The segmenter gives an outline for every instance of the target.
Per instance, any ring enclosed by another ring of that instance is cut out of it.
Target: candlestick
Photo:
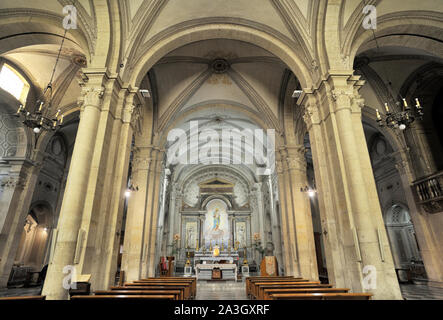
[[[385,104],[385,108],[387,113],[390,113],[388,104],[386,102]]]
[[[376,113],[378,121],[379,120],[381,120],[381,116],[378,109],[376,109]]]
[[[409,109],[406,99],[403,98],[403,100],[404,106],[406,110]]]
[[[41,112],[43,104],[43,102],[41,102],[39,107],[38,111]]]
[[[415,101],[416,101],[416,105],[417,109],[421,109],[421,106],[418,98],[416,98]]]

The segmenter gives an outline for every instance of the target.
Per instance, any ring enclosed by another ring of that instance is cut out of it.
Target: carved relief
[[[10,157],[16,155],[18,143],[18,123],[14,120],[13,115],[8,114],[4,113],[0,113],[0,157]]]

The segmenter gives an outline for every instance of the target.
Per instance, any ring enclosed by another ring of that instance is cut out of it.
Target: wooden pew
[[[110,288],[112,291],[117,290],[132,290],[130,291],[137,290],[179,290],[181,291],[180,300],[187,300],[192,298],[191,292],[189,286],[185,284],[170,284],[164,283],[166,284],[147,284],[143,286],[114,286]]]
[[[251,276],[245,278],[246,289],[246,293],[249,298],[249,292],[250,284],[251,280],[255,280],[257,279],[267,281],[267,280],[280,279],[303,279],[301,278],[295,278],[292,276]]]
[[[271,294],[270,296],[271,300],[370,300],[373,294],[363,293],[310,293],[308,294]]]
[[[45,300],[46,298],[46,296],[17,296],[15,297],[2,297],[1,296],[0,301],[14,301],[31,300]]]
[[[262,282],[288,282],[286,281],[295,282],[306,282],[310,281],[302,278],[259,278],[257,279],[249,279],[249,280],[246,287],[246,292],[248,297],[252,295],[254,288],[255,283]]]
[[[263,285],[276,285],[284,287],[286,285],[290,286],[303,285],[318,285],[321,283],[318,281],[305,281],[303,282],[299,281],[295,281],[289,280],[291,281],[285,280],[287,281],[274,281],[268,282],[270,281],[264,282],[251,282],[251,287],[250,294],[252,298],[257,299],[259,294],[259,287]]]
[[[333,286],[329,284],[320,284],[316,283],[312,284],[313,283],[301,284],[297,283],[291,284],[286,283],[284,284],[263,284],[259,285],[256,289],[256,295],[252,297],[258,300],[264,300],[265,295],[264,294],[265,290],[270,289],[325,289],[332,288]]]
[[[280,288],[264,289],[259,297],[259,300],[272,300],[271,297],[272,294],[284,294],[305,293],[310,293],[308,294],[315,293],[348,293],[350,289],[346,288],[324,288],[312,287],[310,288]]]
[[[197,279],[194,277],[185,277],[187,278],[181,277],[168,277],[166,278],[146,278],[139,280],[134,281],[133,283],[143,283],[155,281],[160,282],[178,282],[191,283],[192,289],[192,295],[194,299],[197,293]]]
[[[73,296],[72,295],[71,300],[90,300],[94,301],[109,300],[120,300],[124,299],[133,300],[174,300],[174,295],[89,295],[87,296]]]
[[[174,295],[174,300],[183,300],[182,293],[184,292],[180,290],[99,290],[101,291],[96,291],[95,290],[94,295]]]
[[[192,287],[190,283],[176,282],[147,282],[143,283],[128,283],[123,286],[126,287],[135,287],[135,288],[139,287],[152,286],[167,287],[174,286],[176,287],[181,286],[184,288],[185,294],[185,298],[188,299],[192,299],[193,297],[192,291]]]

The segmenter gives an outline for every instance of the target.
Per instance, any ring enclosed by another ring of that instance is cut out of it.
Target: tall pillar
[[[283,259],[282,248],[283,246],[281,238],[281,233],[279,227],[280,224],[278,220],[276,210],[273,184],[271,174],[268,177],[267,185],[269,189],[270,199],[270,203],[272,231],[272,241],[274,245],[274,254],[277,258],[278,264],[283,264]]]
[[[171,246],[174,240],[174,224],[177,219],[176,217],[178,210],[177,200],[177,195],[178,191],[175,184],[171,182],[171,191],[169,199],[168,198],[169,204],[169,213],[168,220],[169,218],[168,229],[169,227],[168,234],[167,246]],[[173,247],[169,247],[171,250],[167,250],[166,254],[168,255],[172,255],[172,248]],[[200,242],[200,246],[203,246],[203,240],[202,242],[200,238],[199,240]]]
[[[138,280],[142,277],[142,264],[143,254],[148,247],[143,242],[144,227],[146,216],[146,201],[148,189],[148,175],[151,162],[150,156],[151,146],[143,146],[137,143],[140,137],[136,137],[136,146],[134,150],[132,165],[132,181],[133,185],[138,187],[138,191],[131,194],[128,204],[122,260],[122,268],[125,272],[127,282]]]
[[[295,226],[296,247],[298,258],[299,276],[311,280],[318,280],[318,271],[316,258],[315,243],[312,221],[310,202],[308,196],[300,190],[307,185],[307,166],[305,158],[305,149],[303,145],[300,146],[287,146],[288,178],[290,185],[292,210],[290,211],[292,220]]]
[[[105,289],[114,284],[120,244],[120,232],[122,228],[122,224],[124,205],[124,196],[127,185],[127,179],[133,134],[139,114],[140,104],[135,105],[134,100],[135,91],[132,91],[127,97],[128,91],[122,90],[122,103],[123,109],[121,113],[119,112],[115,121],[118,125],[115,126],[117,144],[114,152],[109,154],[110,160],[109,167],[114,169],[109,174],[111,191],[109,192],[110,196],[104,205],[107,209],[108,214],[103,217],[99,234],[104,234],[102,246],[100,262],[95,265],[95,272],[99,277],[99,281],[96,282],[96,288]]]
[[[285,160],[283,159],[279,151],[276,155],[276,166],[278,178],[279,192],[280,215],[281,227],[282,246],[284,261],[284,265],[285,275],[294,275],[293,269],[291,244],[293,243],[289,236],[288,211],[287,203],[286,184],[286,179],[284,165]]]
[[[67,298],[67,288],[64,288],[64,280],[68,275],[63,272],[66,266],[76,267],[76,274],[90,273],[93,284],[100,278],[94,271],[94,265],[101,262],[102,240],[97,231],[103,221],[102,217],[108,215],[109,209],[104,203],[109,187],[103,183],[107,180],[111,185],[114,181],[109,176],[111,165],[116,166],[109,159],[109,155],[116,154],[112,146],[119,142],[115,140],[117,133],[114,121],[117,107],[115,92],[120,90],[118,79],[111,78],[106,71],[99,71],[95,70],[85,70],[85,80],[80,101],[82,105],[80,116],[80,121],[77,134],[58,224],[58,234],[52,261],[49,264],[47,276],[42,293],[50,300]]]
[[[156,243],[155,256],[154,261],[159,261],[162,254],[162,248],[164,247],[164,243],[168,240],[163,238],[166,232],[166,228],[168,227],[168,223],[166,223],[165,214],[167,189],[169,184],[169,173],[170,175],[169,168],[167,172],[166,169],[163,175],[163,180],[161,190],[159,216],[157,226],[161,226],[157,233],[156,239]]]
[[[301,99],[306,111],[305,120],[309,131],[319,198],[322,223],[326,236],[327,265],[330,282],[340,287],[349,287],[355,292],[372,292],[375,299],[402,299],[397,279],[385,227],[382,216],[361,120],[361,107],[363,102],[357,91],[363,84],[358,77],[346,72],[336,74],[328,76],[317,89],[304,95]]]
[[[146,214],[150,216],[150,223],[149,236],[149,242],[147,260],[147,277],[155,277],[155,268],[157,264],[156,257],[156,241],[158,229],[158,217],[160,201],[159,201],[161,181],[162,169],[163,158],[164,152],[156,149],[154,149],[153,162],[151,174],[152,180],[150,180],[151,188],[151,192],[148,194],[152,197],[148,199],[147,211]]]

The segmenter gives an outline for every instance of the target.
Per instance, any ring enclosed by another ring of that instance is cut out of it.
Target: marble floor
[[[197,284],[197,291],[196,300],[247,300],[246,291],[244,282],[225,281],[221,282],[199,281]]]
[[[404,300],[443,300],[443,288],[430,287],[425,285],[407,284],[402,284],[400,286]]]
[[[202,281],[197,283],[197,293],[196,300],[246,300],[245,284],[242,282],[234,282],[230,281],[222,282],[210,282]],[[443,300],[443,288],[430,287],[425,285],[405,284],[400,284],[404,300]],[[0,289],[0,297],[19,296],[40,295],[41,287],[35,287],[33,288],[22,288]]]

